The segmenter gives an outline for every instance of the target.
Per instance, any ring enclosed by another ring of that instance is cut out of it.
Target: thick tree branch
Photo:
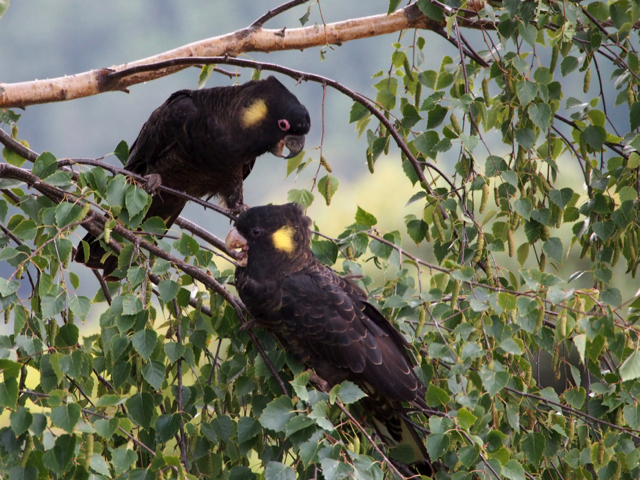
[[[298,50],[330,44],[341,44],[348,41],[382,35],[408,29],[417,28],[429,30],[442,30],[443,24],[426,17],[414,3],[389,15],[383,14],[328,24],[323,28],[311,27],[282,30],[249,27],[224,35],[196,42],[158,55],[110,68],[103,68],[65,77],[8,84],[0,84],[0,108],[25,107],[30,105],[69,100],[94,95],[108,91],[120,90],[124,91],[129,86],[159,78],[186,68],[185,66],[178,66],[131,76],[117,83],[108,82],[109,74],[131,67],[184,57],[210,57],[226,55],[236,56],[246,52],[269,52],[287,50]],[[465,20],[466,26],[472,26],[474,22]]]

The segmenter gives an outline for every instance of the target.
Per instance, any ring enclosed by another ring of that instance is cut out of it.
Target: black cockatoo
[[[433,472],[425,447],[414,427],[402,417],[402,401],[426,409],[424,386],[413,371],[413,361],[408,351],[408,344],[402,336],[377,308],[369,303],[365,292],[349,280],[339,276],[315,258],[310,248],[310,220],[299,205],[292,203],[251,208],[241,214],[226,240],[227,248],[239,250],[240,266],[236,267],[235,282],[240,297],[259,325],[277,336],[287,350],[314,370],[330,387],[345,380],[355,383],[369,396],[361,402],[381,438],[390,446],[409,444],[413,449],[413,463],[419,463],[419,472],[429,474]]]
[[[310,118],[307,110],[288,89],[271,75],[263,80],[251,81],[241,85],[195,90],[181,90],[171,95],[167,101],[153,112],[142,128],[131,149],[125,169],[148,177],[148,190],[154,192],[160,184],[182,191],[194,197],[207,197],[218,196],[226,207],[233,210],[241,210],[243,206],[243,181],[250,173],[258,156],[270,152],[278,156],[284,156],[284,146],[289,150],[288,158],[297,155],[304,148],[305,136],[310,130]],[[164,192],[155,194],[146,218],[157,216],[163,219],[168,227],[176,220],[186,203],[185,199]],[[112,272],[118,263],[114,255],[103,263],[102,259],[106,251],[92,235],[88,234],[84,240],[91,244],[89,259],[85,259],[83,248],[78,248],[75,260],[92,268],[104,269],[105,276]]]

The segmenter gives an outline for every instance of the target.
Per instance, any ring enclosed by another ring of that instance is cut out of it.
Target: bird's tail
[[[399,402],[390,402],[389,400],[370,397],[364,400],[364,408],[371,413],[370,420],[379,437],[390,447],[401,447],[405,450],[401,452],[402,463],[410,465],[422,475],[433,476],[435,471],[425,447],[423,439],[418,434],[414,426],[401,416],[402,408]]]

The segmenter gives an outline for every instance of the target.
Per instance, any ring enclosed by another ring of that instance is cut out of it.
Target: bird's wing
[[[282,283],[282,303],[279,314],[298,344],[309,349],[310,362],[316,370],[327,370],[327,365],[342,372],[348,371],[346,377],[373,393],[392,399],[410,401],[414,400],[420,385],[412,370],[412,363],[405,349],[406,343],[402,337],[380,312],[362,298],[363,292],[325,267],[316,265],[286,277]]]
[[[189,141],[189,125],[197,115],[198,109],[189,90],[182,90],[172,94],[166,102],[155,110],[143,126],[137,138],[131,147],[126,169],[141,174],[153,173],[155,165],[178,145]]]

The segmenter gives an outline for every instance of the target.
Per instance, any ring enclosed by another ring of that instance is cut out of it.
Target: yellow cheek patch
[[[243,126],[246,128],[250,127],[262,121],[266,117],[268,110],[266,103],[263,99],[259,99],[255,101],[244,111],[242,119]]]
[[[295,243],[293,238],[295,231],[291,226],[286,226],[281,228],[272,234],[272,240],[275,247],[278,250],[286,252],[287,254],[291,254],[295,248]]]

